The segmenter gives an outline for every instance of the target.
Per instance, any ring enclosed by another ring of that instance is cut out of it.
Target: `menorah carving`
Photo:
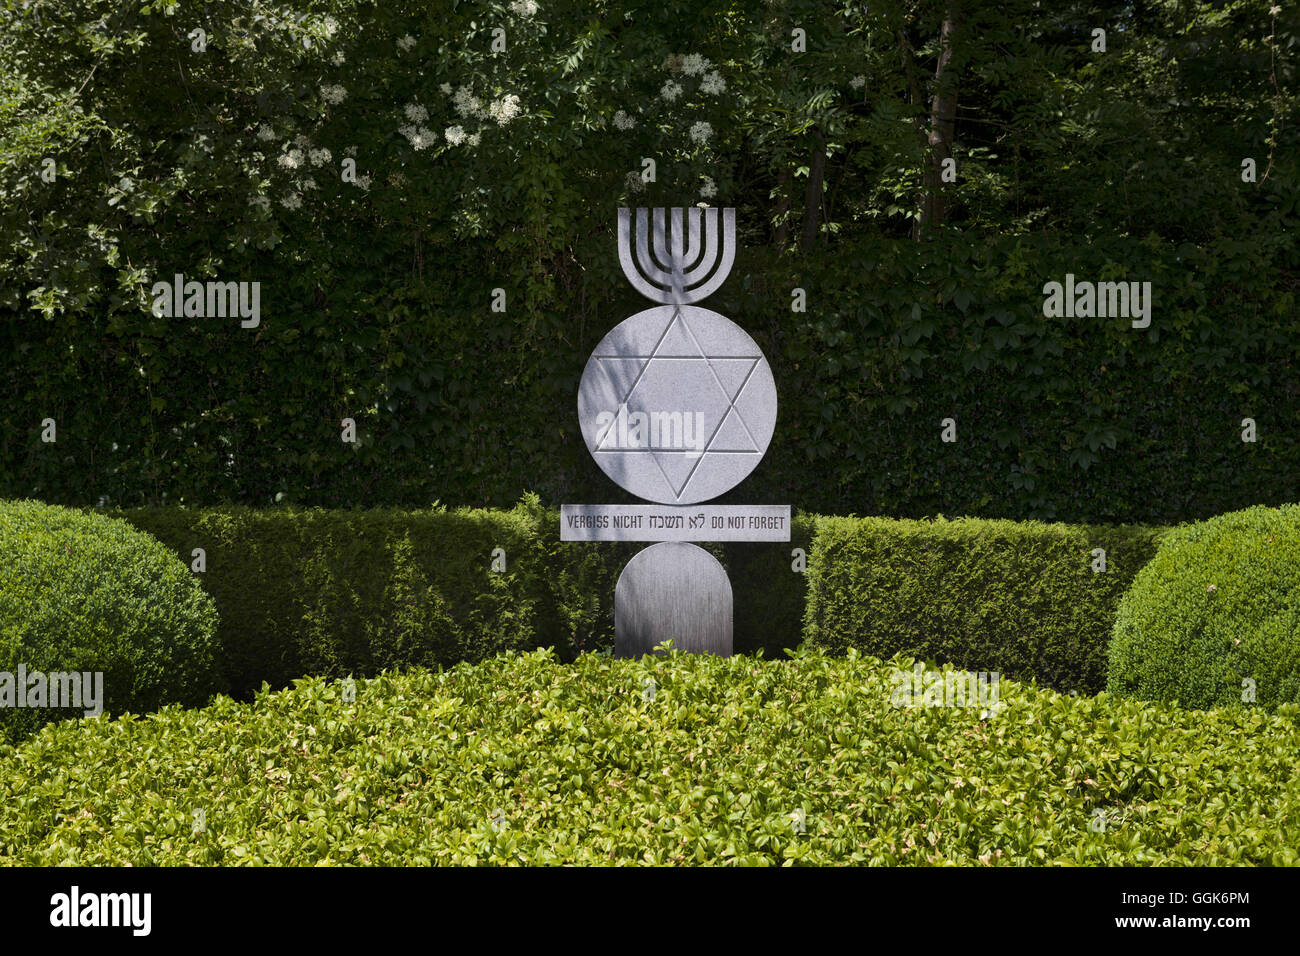
[[[666,304],[681,305],[700,301],[717,290],[725,280],[733,266],[736,248],[735,209],[722,210],[722,236],[719,229],[719,208],[677,207],[667,211],[663,208],[636,210],[636,234],[633,242],[631,209],[621,208],[618,215],[618,248],[622,269],[635,289],[652,300]],[[683,213],[687,224],[683,230]],[[701,228],[704,234],[701,249]]]
[[[600,468],[627,492],[657,505],[563,505],[562,539],[660,541],[637,554],[620,575],[615,594],[616,652],[622,656],[640,655],[670,637],[679,650],[732,653],[732,595],[727,575],[715,558],[689,541],[728,540],[789,540],[788,506],[697,506],[730,490],[757,466],[768,446],[775,426],[777,398],[770,368],[754,340],[730,319],[696,304],[722,286],[734,264],[737,245],[734,209],[622,209],[618,212],[618,248],[622,270],[635,289],[657,305],[621,322],[596,346],[584,370],[578,398],[580,425],[588,448]]]

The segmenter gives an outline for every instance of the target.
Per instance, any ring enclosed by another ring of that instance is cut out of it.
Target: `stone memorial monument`
[[[679,650],[731,655],[733,639],[731,586],[724,569],[697,541],[790,541],[790,506],[725,506],[701,504],[730,490],[752,472],[767,449],[776,424],[777,395],[770,367],[753,339],[730,319],[697,304],[723,284],[735,260],[735,209],[665,208],[619,209],[618,247],[622,269],[635,289],[657,304],[624,320],[602,339],[585,365],[577,406],[582,435],[598,466],[615,482],[650,505],[562,505],[562,541],[660,541],[635,555],[622,572],[615,591],[616,655],[639,656],[669,638]]]

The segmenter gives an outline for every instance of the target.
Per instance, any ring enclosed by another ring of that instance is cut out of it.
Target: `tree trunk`
[[[806,196],[804,226],[802,240],[802,247],[805,252],[811,249],[817,237],[822,201],[823,185],[826,161],[826,144],[824,134],[820,128],[814,128],[817,144],[809,169],[809,176]]]
[[[914,234],[918,241],[927,229],[941,225],[944,221],[945,207],[941,175],[944,161],[952,156],[958,87],[956,71],[952,67],[954,45],[953,41],[959,20],[958,0],[950,0],[941,27],[940,48],[935,77],[936,85],[932,101],[928,140],[929,156],[924,178],[924,196],[922,209]]]

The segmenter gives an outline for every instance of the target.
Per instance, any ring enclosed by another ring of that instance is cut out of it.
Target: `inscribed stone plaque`
[[[769,541],[784,542],[790,540],[790,505],[719,505],[703,504],[691,506],[610,504],[604,505],[579,505],[563,504],[561,508],[561,541],[723,541],[748,542]]]

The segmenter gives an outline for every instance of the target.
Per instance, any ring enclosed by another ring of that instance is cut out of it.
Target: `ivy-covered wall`
[[[936,72],[949,4],[790,2],[394,3],[227,0],[200,5],[94,1],[0,10],[0,383],[0,495],[82,505],[502,506],[533,490],[546,502],[625,500],[590,460],[577,430],[576,388],[587,354],[611,326],[644,307],[617,266],[615,218],[619,205],[734,205],[743,246],[729,280],[707,303],[749,330],[771,361],[781,402],[776,434],[765,460],[729,500],[786,503],[817,512],[1167,522],[1293,498],[1300,471],[1300,312],[1297,308],[1297,13],[1248,2],[1105,4],[1049,14],[1031,0],[965,8],[941,82]],[[1126,317],[1046,317],[1043,287],[1070,274],[1084,281],[1151,282],[1151,326],[1135,329]],[[232,318],[154,315],[152,285],[180,274],[188,280],[260,283],[257,326]],[[932,92],[957,91],[953,182],[929,180]],[[355,421],[357,443],[342,442],[344,418]],[[1107,50],[1095,52],[1094,28],[1107,29]],[[943,219],[926,203],[943,192]]]

